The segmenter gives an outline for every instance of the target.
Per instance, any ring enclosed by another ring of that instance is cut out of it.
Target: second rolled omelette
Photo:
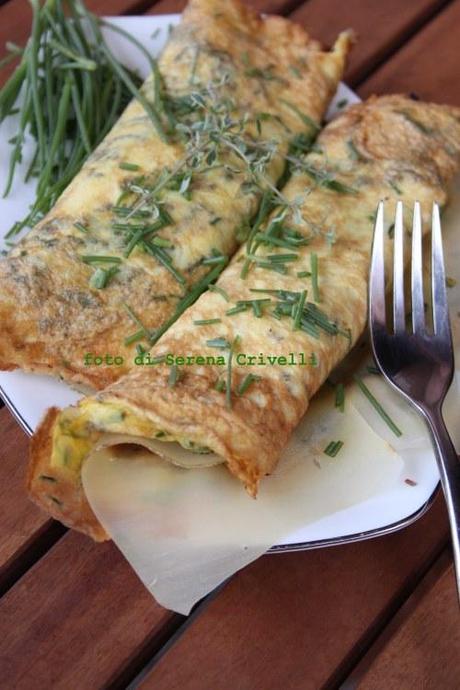
[[[87,503],[81,484],[81,466],[88,454],[99,446],[130,442],[147,446],[153,452],[187,468],[223,462],[254,496],[261,478],[272,471],[297,424],[306,411],[310,399],[360,336],[366,324],[368,270],[374,215],[379,200],[387,201],[389,219],[398,199],[409,209],[419,199],[427,228],[433,201],[443,206],[447,202],[448,186],[460,164],[460,110],[449,107],[412,101],[402,96],[387,96],[353,106],[324,129],[313,152],[305,156],[291,151],[292,177],[277,199],[278,205],[266,223],[254,226],[247,244],[241,248],[212,290],[203,295],[174,325],[138,367],[104,391],[64,410],[51,409],[33,439],[28,484],[33,499],[58,519],[101,540],[106,536]]]
[[[191,0],[158,62],[159,76],[148,79],[143,89],[148,100],[154,101],[168,141],[163,140],[140,103],[134,100],[49,213],[0,263],[0,369],[20,369],[59,376],[69,382],[100,389],[127,371],[140,336],[148,332],[152,344],[219,271],[241,242],[265,190],[276,184],[285,167],[284,155],[293,138],[308,147],[341,77],[350,42],[349,34],[342,35],[332,52],[323,52],[300,26],[280,17],[261,18],[236,0]],[[102,366],[88,366],[88,354],[98,362],[102,352]],[[109,366],[116,355],[120,366]]]

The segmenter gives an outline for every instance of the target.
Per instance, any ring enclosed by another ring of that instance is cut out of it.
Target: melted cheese
[[[176,465],[188,469],[211,466],[222,463],[224,459],[211,452],[209,448],[187,438],[171,435],[158,428],[146,417],[119,404],[100,404],[90,401],[84,404],[77,415],[73,407],[63,412],[54,428],[52,453],[50,467],[56,469],[65,469],[79,476],[82,464],[90,452],[96,449],[135,443],[145,448]]]

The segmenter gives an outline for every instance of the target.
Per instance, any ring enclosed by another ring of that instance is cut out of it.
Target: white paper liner
[[[275,473],[263,481],[258,498],[253,500],[223,466],[189,471],[180,469],[144,451],[124,458],[105,449],[94,454],[84,465],[83,480],[85,491],[98,518],[159,603],[186,615],[195,603],[233,573],[261,555],[286,535],[311,522],[387,490],[400,480],[403,470],[403,461],[387,442],[378,437],[352,404],[348,404],[344,415],[335,409],[332,391],[325,391],[317,398],[294,435]],[[322,452],[332,438],[341,440],[345,443],[338,457],[332,459]]]

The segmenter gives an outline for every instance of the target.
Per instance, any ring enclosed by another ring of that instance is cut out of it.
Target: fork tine
[[[394,231],[393,286],[393,314],[394,334],[405,332],[405,310],[404,287],[404,240],[403,217],[403,205],[401,201],[398,201],[396,209]]]
[[[412,298],[412,318],[413,332],[417,333],[425,330],[424,299],[423,289],[422,258],[422,226],[420,203],[415,201],[413,215],[412,244],[411,288]]]
[[[438,204],[433,204],[432,221],[432,253],[431,260],[432,294],[433,324],[435,334],[445,333],[450,334],[450,328],[445,275],[440,216]]]
[[[378,325],[385,327],[386,321],[385,298],[385,279],[384,256],[384,215],[383,202],[381,201],[378,206],[374,230],[369,282],[369,316],[371,327]]]

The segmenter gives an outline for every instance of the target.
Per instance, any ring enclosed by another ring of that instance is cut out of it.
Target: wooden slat
[[[162,645],[181,618],[159,607],[112,543],[98,544],[75,532],[69,532],[0,600],[0,652],[1,686],[5,688],[19,688],[23,690],[67,690],[75,688],[103,688],[116,681],[129,680],[129,665],[141,663],[145,656],[153,653],[158,645]]]
[[[63,529],[51,520],[28,500],[25,490],[24,481],[28,450],[28,438],[19,427],[6,408],[0,411],[1,444],[0,449],[0,592],[4,590],[43,550],[62,534]]]
[[[281,686],[292,690],[316,690],[328,681],[333,670],[343,665],[351,650],[359,649],[360,641],[365,638],[388,609],[439,550],[447,537],[447,526],[442,500],[438,500],[432,510],[415,525],[398,533],[368,542],[308,552],[263,557],[236,575],[224,589],[160,660],[140,686],[144,690],[210,690],[217,687],[221,690],[278,690]]]
[[[385,2],[370,2],[364,3],[360,0],[328,0],[326,5],[323,0],[310,0],[293,13],[292,18],[300,22],[317,38],[327,45],[331,45],[340,31],[351,27],[357,33],[358,41],[351,55],[349,67],[344,80],[351,85],[355,85],[373,70],[377,64],[400,45],[413,32],[436,11],[445,4],[447,0],[385,0]],[[436,74],[440,71],[433,67]]]
[[[460,682],[460,617],[452,565],[449,565],[431,585],[407,616],[403,612],[397,629],[372,664],[357,687],[361,690],[381,690],[383,678],[385,690],[399,690],[403,688],[423,688],[427,690],[457,690]]]
[[[374,93],[403,92],[414,91],[423,99],[460,106],[460,90],[459,86],[460,70],[460,51],[459,47],[460,27],[460,2],[456,0],[442,12],[411,41],[400,50],[395,59],[387,63],[370,78],[359,91],[364,98]]]
[[[301,5],[302,0],[243,0],[244,3],[261,12],[276,14],[286,14],[294,10],[297,6]],[[182,11],[187,3],[187,0],[159,0],[146,14],[161,14],[178,13]]]

